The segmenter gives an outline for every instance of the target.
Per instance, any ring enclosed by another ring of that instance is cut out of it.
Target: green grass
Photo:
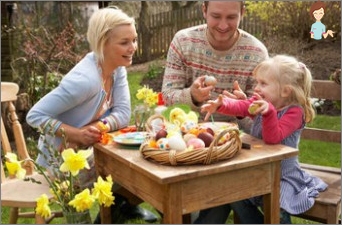
[[[301,140],[299,146],[299,161],[303,163],[313,164],[318,165],[335,167],[340,168],[341,166],[341,144],[339,143],[323,142],[311,140]],[[314,127],[324,129],[341,130],[341,116],[335,116],[317,115],[312,124],[308,124],[309,127]]]
[[[319,165],[329,166],[341,168],[341,144],[320,142],[316,141],[311,141],[301,140],[299,147],[300,151],[299,155],[299,159],[301,162]],[[333,129],[336,130],[341,130],[341,116],[332,116],[318,115],[312,124],[308,125],[314,127]],[[131,92],[131,99],[132,109],[138,102],[135,96],[137,90],[141,87],[140,83],[143,78],[144,74],[137,72],[129,73],[128,78],[129,85]],[[9,207],[2,207],[1,214],[1,224],[8,224],[9,211]],[[292,217],[292,224],[315,224],[315,222],[301,219],[300,218]],[[96,204],[91,210],[91,216],[92,220],[94,220],[99,210],[98,206]],[[20,219],[17,223],[24,224],[30,224],[34,223],[34,220],[30,219]],[[141,206],[152,211],[158,215],[157,211],[150,205],[147,203],[142,203]],[[57,218],[52,221],[53,224],[65,224],[64,218]],[[128,224],[141,224],[146,222],[139,220],[130,220],[125,222]],[[226,223],[233,223],[233,217],[231,213]],[[133,124],[133,117],[131,117],[131,124]],[[155,223],[161,223],[161,220],[160,220]],[[59,208],[53,207],[57,210]]]
[[[128,74],[128,81],[130,90],[131,104],[131,109],[135,109],[134,108],[139,102],[139,101],[136,97],[137,90],[143,87],[140,84],[144,76],[142,73],[137,72],[133,72]],[[132,113],[130,124],[134,124],[134,120],[133,115]]]

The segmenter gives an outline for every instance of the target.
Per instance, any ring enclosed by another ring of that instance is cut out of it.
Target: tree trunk
[[[150,41],[152,37],[152,33],[149,30],[149,9],[147,1],[141,1],[141,10],[139,14],[139,28],[138,26],[139,32],[138,32],[142,37],[142,57],[144,60],[142,61],[150,61],[151,57],[150,45]]]

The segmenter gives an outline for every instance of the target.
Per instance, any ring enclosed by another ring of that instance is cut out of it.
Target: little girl
[[[201,112],[207,112],[206,119],[216,111],[223,114],[243,117],[248,116],[253,119],[253,123],[251,131],[252,136],[262,139],[268,144],[283,144],[294,148],[298,148],[301,132],[305,125],[313,120],[315,112],[310,102],[310,95],[312,78],[310,72],[304,64],[289,56],[283,55],[278,55],[261,63],[253,70],[253,75],[256,81],[256,85],[254,89],[254,94],[251,98],[244,100],[237,100],[221,96],[217,99],[209,102],[201,107]],[[315,199],[321,191],[325,190],[328,186],[322,180],[309,174],[300,168],[298,156],[283,160],[281,164],[280,202],[281,214],[281,223],[291,223],[290,215],[303,213],[313,206]],[[237,214],[241,222],[253,224],[258,223],[263,223],[263,214],[259,211],[257,207],[262,205],[262,197],[261,196],[229,204]],[[224,207],[220,206],[208,210],[216,210],[221,215],[214,216],[221,216],[224,222],[229,213],[225,215],[217,208]],[[200,217],[196,222],[201,223],[201,212]],[[206,218],[206,223],[210,223],[210,219]],[[207,211],[204,215],[211,215]]]

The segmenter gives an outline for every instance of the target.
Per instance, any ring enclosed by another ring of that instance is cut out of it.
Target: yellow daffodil
[[[26,170],[21,167],[21,162],[23,161],[18,161],[17,159],[17,155],[9,152],[5,156],[6,159],[7,157],[7,161],[5,163],[6,166],[10,175],[14,175],[19,179],[24,179],[24,178],[26,174]]]
[[[75,196],[75,198],[68,203],[69,205],[74,207],[75,208],[77,212],[82,212],[86,210],[90,209],[95,201],[95,197],[91,195],[89,189],[87,188],[80,193]]]
[[[97,182],[94,183],[94,187],[92,191],[94,197],[98,199],[99,203],[104,206],[109,207],[114,203],[114,199],[112,191],[111,191],[113,183],[111,176],[110,175],[106,177],[107,182],[103,180],[102,177],[98,177],[98,178]]]
[[[196,123],[198,123],[198,118],[197,114],[193,111],[190,111],[186,116],[188,120],[190,120]]]
[[[158,103],[158,93],[153,91],[153,90],[145,86],[144,87],[138,90],[136,96],[138,100],[143,100],[145,104],[148,104],[150,108],[151,107]]]
[[[47,217],[48,219],[51,215],[51,210],[48,204],[49,204],[49,200],[46,194],[42,194],[39,198],[36,199],[37,202],[36,213],[46,219]]]
[[[113,204],[114,200],[112,189],[113,182],[111,176],[108,176],[106,182],[100,177],[94,185],[93,193],[92,194],[88,188],[80,192],[78,184],[74,177],[74,176],[78,175],[79,171],[85,168],[90,169],[87,159],[92,154],[92,150],[80,150],[76,152],[71,148],[67,148],[57,157],[61,157],[64,161],[57,160],[51,164],[54,168],[54,170],[51,174],[51,176],[44,173],[45,171],[43,167],[42,167],[34,161],[30,160],[41,173],[49,184],[50,189],[49,190],[54,197],[51,200],[61,206],[64,212],[82,212],[90,209],[95,201],[98,200],[99,204],[109,207]],[[24,179],[26,174],[26,170],[22,168],[22,164],[25,160],[19,162],[16,153],[7,153],[5,156],[6,160],[5,165],[10,175],[15,175],[20,179]],[[51,210],[49,206],[49,200],[47,195],[44,194],[35,200],[37,201],[36,213],[46,219],[51,217]],[[53,151],[53,156],[57,152]]]
[[[62,157],[64,161],[64,162],[60,167],[60,171],[64,172],[68,172],[70,171],[73,176],[79,175],[78,174],[80,170],[85,168],[90,169],[87,159],[92,153],[92,151],[90,150],[79,150],[76,154],[74,150],[75,149],[70,148],[65,150],[62,153]]]
[[[158,99],[158,94],[154,92],[152,93],[151,93],[147,96],[146,97],[145,102],[151,107],[155,105],[157,103]]]
[[[181,109],[179,108],[175,108],[170,111],[170,119],[169,117],[170,122],[179,126],[184,123],[184,122],[186,119],[186,113]]]
[[[71,183],[67,180],[68,181],[63,181],[60,183],[55,181],[54,184],[57,187],[56,192],[51,188],[50,189],[50,193],[54,195],[55,199],[59,198],[58,197],[58,196],[62,196],[66,198],[70,198],[69,188],[70,184]]]

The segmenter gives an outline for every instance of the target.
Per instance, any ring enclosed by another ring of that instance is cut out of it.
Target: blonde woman
[[[116,7],[107,7],[94,12],[89,21],[87,38],[91,51],[65,75],[58,87],[46,95],[32,107],[27,116],[27,121],[31,126],[40,130],[41,134],[38,146],[42,153],[38,156],[37,162],[48,169],[50,157],[44,143],[52,144],[60,151],[61,141],[61,131],[63,130],[70,145],[82,148],[90,148],[100,140],[101,134],[100,130],[96,125],[100,120],[105,121],[108,131],[114,131],[127,126],[130,120],[131,112],[130,103],[130,93],[128,84],[126,67],[131,65],[134,54],[137,48],[137,34],[135,26],[135,20]],[[112,208],[120,209],[127,219],[138,217],[152,222],[157,219],[155,215],[145,210],[129,204],[123,196],[116,195],[115,204]],[[90,161],[93,170],[82,172],[80,179],[80,186],[86,186],[91,185],[96,177],[93,157]]]

